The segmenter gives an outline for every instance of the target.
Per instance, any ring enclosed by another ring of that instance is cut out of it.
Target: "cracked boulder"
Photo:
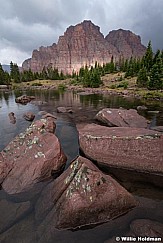
[[[43,119],[36,121],[29,126],[25,131],[17,136],[5,147],[0,154],[0,181],[4,190],[9,194],[13,194],[22,192],[26,191],[30,189],[37,183],[41,181],[50,177],[52,172],[54,173],[62,170],[65,165],[66,161],[66,157],[63,152],[60,144],[58,138],[54,134],[55,127],[54,118],[47,117],[47,119]]]
[[[142,116],[139,115],[136,110],[132,109],[127,110],[125,109],[118,109],[104,108],[103,110],[99,111],[95,117],[97,120],[101,122],[110,127],[132,127],[147,128],[148,124],[148,120],[147,120]]]
[[[42,222],[39,228],[40,235],[44,233],[44,236],[51,234],[56,228],[60,229],[75,228],[83,226],[105,222],[115,218],[127,212],[136,206],[136,202],[132,195],[128,192],[111,177],[108,175],[104,174],[90,161],[82,157],[78,157],[75,161],[73,161],[66,171],[59,177],[45,188],[40,197],[35,207],[35,217],[38,222]]]
[[[97,161],[98,164],[104,166],[118,168],[131,170],[135,170],[139,172],[153,173],[163,175],[163,137],[162,133],[142,128],[118,127],[113,128],[109,127],[102,126],[94,124],[89,124],[80,129],[78,126],[80,148],[88,158]]]

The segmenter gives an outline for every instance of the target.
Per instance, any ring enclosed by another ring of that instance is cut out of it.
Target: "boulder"
[[[137,110],[140,111],[147,111],[148,108],[144,105],[140,106],[137,106]]]
[[[34,122],[26,129],[24,133],[20,133],[14,140],[9,143],[6,147],[0,154],[0,180],[2,184],[3,189],[10,194],[20,193],[28,190],[34,186],[37,183],[45,179],[50,177],[52,172],[57,172],[61,170],[64,166],[66,162],[66,157],[63,152],[60,145],[58,138],[54,135],[55,125],[53,118],[48,117],[47,119],[38,120]]]
[[[42,118],[53,117],[51,118],[57,119],[57,117],[50,113],[45,113],[47,114],[42,114]]]
[[[95,160],[100,165],[104,165],[108,167],[121,168],[131,170],[135,170],[139,172],[155,173],[158,174],[163,175],[163,135],[160,133],[155,131],[142,128],[118,127],[113,128],[109,127],[102,126],[94,124],[89,124],[82,128],[78,128],[79,134],[79,138],[80,148],[88,158]]]
[[[91,162],[83,157],[79,157],[74,160],[65,172],[53,182],[44,189],[35,207],[35,217],[38,222],[45,220],[40,224],[46,227],[45,231],[51,233],[50,230],[57,228],[60,229],[73,228],[82,227],[80,226],[95,224],[108,221],[117,217],[127,212],[136,206],[136,202],[132,195],[129,193],[112,178],[108,175],[104,174]]]
[[[8,115],[9,117],[10,123],[15,124],[16,122],[16,118],[14,112],[10,112]]]
[[[60,113],[73,113],[72,109],[71,109],[64,107],[57,107],[57,112]]]
[[[148,219],[136,219],[138,220],[134,220],[131,224],[130,227],[133,233],[138,237],[159,237],[163,239],[163,224],[159,222],[150,220]]]
[[[0,213],[1,217],[0,218],[0,234],[5,231],[9,228],[27,213],[30,209],[30,203],[29,201],[25,202],[16,203],[7,201],[7,200],[4,199],[0,201]]]
[[[136,110],[132,109],[127,110],[125,109],[118,109],[104,108],[103,110],[99,111],[95,117],[97,120],[103,123],[108,126],[113,127],[134,127],[147,128],[148,124],[148,122],[144,117],[139,115]]]
[[[26,112],[23,116],[25,120],[29,121],[33,121],[35,117],[35,115],[31,112]]]
[[[32,100],[36,98],[33,96],[22,95],[22,96],[16,98],[15,101],[17,103],[26,104],[30,102]]]

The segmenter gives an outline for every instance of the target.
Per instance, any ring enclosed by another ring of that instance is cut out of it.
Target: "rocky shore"
[[[136,110],[114,109],[107,108],[102,110],[91,119],[95,122],[91,124],[82,124],[77,125],[79,136],[80,155],[67,166],[68,168],[64,170],[67,159],[60,143],[55,133],[57,117],[46,112],[41,112],[42,118],[33,122],[25,131],[14,138],[0,153],[0,179],[1,185],[5,198],[0,200],[0,209],[3,215],[0,225],[0,241],[4,243],[11,242],[22,242],[20,241],[33,243],[38,242],[51,242],[58,237],[58,229],[63,231],[66,237],[65,229],[79,229],[88,226],[93,227],[105,222],[109,222],[105,226],[115,228],[114,223],[123,221],[124,213],[130,215],[130,232],[126,232],[126,234],[134,237],[146,235],[152,237],[162,237],[163,223],[162,225],[163,218],[160,218],[160,222],[146,214],[139,199],[126,190],[112,172],[120,169],[128,171],[135,171],[143,174],[149,178],[158,178],[159,187],[163,189],[163,135],[161,131],[148,129],[149,121],[138,114]],[[65,107],[58,107],[58,112],[69,113],[69,109]],[[144,214],[144,218],[139,219],[137,215],[140,211]],[[112,238],[104,242],[115,242],[115,237]],[[26,96],[16,101],[26,100]],[[104,165],[107,170],[103,170]]]

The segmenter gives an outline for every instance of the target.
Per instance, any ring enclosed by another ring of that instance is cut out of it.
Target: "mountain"
[[[90,21],[85,21],[75,26],[70,26],[66,31],[63,36],[60,36],[57,44],[52,44],[52,46],[45,47],[41,47],[37,50],[33,50],[32,57],[24,61],[22,65],[23,70],[28,70],[29,68],[34,72],[38,71],[38,72],[42,71],[43,67],[54,67],[61,71],[61,70],[65,73],[72,73],[72,71],[79,71],[80,67],[86,65],[90,66],[95,64],[96,61],[101,64],[105,63],[110,62],[112,55],[115,61],[118,61],[120,57],[128,58],[132,56],[135,57],[141,57],[145,53],[146,47],[142,45],[140,37],[136,35],[130,31],[122,30],[115,30],[110,32],[105,38],[101,32],[99,27],[95,25]]]

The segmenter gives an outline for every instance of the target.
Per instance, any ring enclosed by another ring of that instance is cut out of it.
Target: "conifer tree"
[[[147,70],[147,72],[149,72],[153,64],[153,53],[151,41],[149,41],[146,52],[144,56],[144,61],[143,59],[144,63],[143,63]]]
[[[145,67],[144,66],[141,70],[140,68],[139,74],[138,72],[137,83],[138,87],[147,87],[148,85],[148,80],[147,71]]]

